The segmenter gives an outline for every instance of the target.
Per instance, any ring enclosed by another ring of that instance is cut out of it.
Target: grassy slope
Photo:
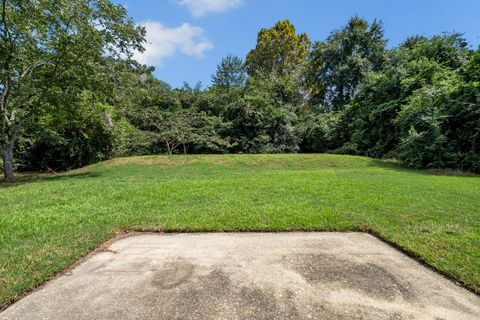
[[[291,230],[295,229],[316,230],[347,230],[370,229],[415,255],[474,290],[480,292],[480,177],[441,176],[419,171],[407,170],[385,162],[359,157],[326,155],[236,155],[232,156],[168,156],[115,159],[63,175],[10,184],[0,182],[0,306],[19,297],[25,291],[44,282],[58,271],[68,266],[122,228],[149,230],[186,230],[190,231],[211,230]]]

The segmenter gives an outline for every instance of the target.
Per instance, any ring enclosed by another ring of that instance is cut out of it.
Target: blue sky
[[[333,1],[313,0],[113,0],[127,7],[129,14],[137,22],[146,26],[149,40],[146,54],[136,56],[140,61],[156,67],[155,76],[175,87],[181,86],[184,80],[192,85],[201,80],[204,86],[210,85],[210,77],[222,57],[230,53],[235,54],[243,58],[255,45],[257,33],[263,27],[270,27],[278,20],[289,19],[295,26],[298,32],[306,32],[312,41],[324,40],[333,29],[343,26],[351,16],[358,15],[369,20],[377,18],[384,22],[389,47],[396,46],[408,36],[416,34],[429,36],[443,32],[461,32],[474,48],[480,46],[480,0],[337,0]]]

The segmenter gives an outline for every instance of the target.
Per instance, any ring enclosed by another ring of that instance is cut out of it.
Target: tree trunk
[[[8,144],[5,148],[2,153],[3,163],[4,177],[6,181],[12,181],[14,176],[13,160],[14,148],[12,144]]]
[[[185,142],[182,142],[183,148],[184,155],[185,154],[187,154],[187,148]]]
[[[167,152],[170,156],[172,153],[172,151],[170,145],[168,141],[165,142],[167,148]]]

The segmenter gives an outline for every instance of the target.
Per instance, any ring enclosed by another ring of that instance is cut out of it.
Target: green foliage
[[[150,70],[138,65],[127,65],[123,75],[119,87],[123,89],[114,100],[120,102],[116,105],[121,106],[121,112],[131,126],[124,137],[118,155],[146,154],[151,153],[166,152],[170,154],[180,151],[184,153],[191,152],[221,152],[230,147],[229,138],[220,136],[220,132],[224,129],[225,125],[220,117],[206,110],[202,110],[195,105],[205,103],[205,99],[200,99],[207,94],[202,91],[199,85],[192,89],[187,83],[182,89],[172,90],[169,86],[153,77]]]
[[[223,126],[220,118],[213,116],[209,116],[203,112],[199,112],[195,109],[191,108],[186,110],[166,111],[155,117],[150,117],[159,126],[158,130],[159,138],[165,145],[167,152],[171,155],[179,146],[186,155],[191,147],[196,150],[201,150],[204,152],[221,152],[230,146],[229,141],[220,137],[218,131]]]
[[[241,58],[233,55],[229,55],[223,59],[217,67],[217,71],[212,77],[212,83],[214,87],[224,89],[229,89],[233,87],[244,87],[247,81],[247,77],[244,64]]]
[[[272,153],[295,152],[299,150],[300,139],[296,125],[297,119],[296,109],[298,107],[295,94],[295,85],[281,79],[265,81],[252,79],[249,83],[247,89],[242,96],[237,99],[232,101],[226,108],[224,117],[231,125],[227,135],[232,136],[233,146],[232,152],[249,153]]]
[[[447,34],[429,39],[422,37],[412,37],[399,47],[389,53],[388,63],[382,70],[368,73],[363,81],[351,107],[343,112],[350,120],[350,133],[347,138],[347,144],[355,147],[355,153],[363,154],[376,157],[393,156],[414,167],[459,168],[465,170],[478,171],[478,122],[478,90],[474,90],[474,80],[466,74],[475,74],[474,60],[475,54],[468,51],[465,47],[465,42],[456,34]]]
[[[396,119],[403,137],[404,137],[399,146],[399,158],[409,165],[420,168],[425,167],[446,167],[449,155],[445,147],[446,138],[442,133],[441,126],[443,114],[439,111],[443,104],[449,103],[448,98],[447,86],[441,86],[426,86],[415,91],[409,98],[407,104],[403,106]]]
[[[162,152],[163,151],[157,147],[159,146],[158,135],[153,132],[140,130],[125,119],[121,119],[116,125],[115,129],[116,135],[115,133],[114,156],[124,156],[145,155]]]
[[[297,74],[300,72],[306,61],[306,57],[310,48],[311,43],[307,35],[304,33],[297,35],[295,28],[288,20],[276,22],[275,26],[269,29],[262,29],[258,34],[256,47],[248,53],[246,60],[246,65],[249,76],[265,80],[272,78],[289,76]]]
[[[112,119],[112,110],[110,106],[95,102],[90,94],[84,94],[81,101],[76,104],[74,110],[72,106],[60,107],[55,107],[55,112],[46,113],[38,118],[36,122],[29,127],[30,136],[26,142],[23,138],[23,149],[18,158],[22,168],[32,170],[51,170],[55,171],[76,168],[112,157],[114,145],[114,129]]]
[[[0,45],[0,129],[0,152],[3,156],[5,171],[5,178],[9,180],[13,179],[12,162],[13,150],[24,125],[43,113],[46,107],[52,107],[51,112],[55,113],[55,107],[72,103],[79,100],[85,90],[95,92],[99,97],[108,95],[110,86],[106,79],[109,74],[106,56],[117,58],[124,56],[130,57],[134,49],[142,50],[142,44],[145,32],[144,28],[137,27],[127,15],[126,9],[107,0],[65,0],[47,1],[25,0],[1,0]]]
[[[367,72],[381,70],[385,62],[385,47],[386,43],[382,22],[375,20],[370,26],[367,21],[358,17],[354,17],[349,20],[347,25],[341,29],[333,31],[325,42],[316,42],[308,59],[308,66],[305,73],[305,79],[309,94],[311,104],[327,106],[331,109],[337,110],[342,108],[356,93],[359,86]]]
[[[341,114],[336,112],[324,112],[322,113],[310,113],[300,122],[300,129],[303,140],[302,145],[302,150],[309,152],[319,152],[323,153],[335,150],[341,146],[341,140],[338,136],[339,131],[339,127],[341,123]]]

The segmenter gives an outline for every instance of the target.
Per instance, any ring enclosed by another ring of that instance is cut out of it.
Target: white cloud
[[[195,17],[199,17],[203,16],[208,13],[219,13],[224,12],[237,7],[242,4],[242,0],[177,0],[180,5],[186,6]]]
[[[178,51],[189,56],[204,57],[205,52],[213,48],[213,44],[208,38],[204,36],[204,30],[199,27],[193,26],[188,23],[184,23],[175,28],[168,28],[157,22],[153,21],[148,21],[140,24],[146,28],[147,33],[146,38],[147,42],[144,46],[146,51],[142,53],[137,52],[134,57],[137,61],[143,64],[155,66],[162,66],[164,60],[169,57],[174,56]]]

